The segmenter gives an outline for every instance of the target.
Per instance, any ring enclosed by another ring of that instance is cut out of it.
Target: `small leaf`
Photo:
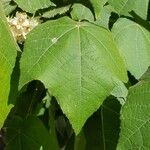
[[[55,96],[63,111],[66,114],[75,130],[76,134],[78,134],[84,124],[86,120],[93,112],[97,110],[102,103],[105,98],[110,94],[115,85],[116,78],[123,81],[127,81],[126,69],[112,38],[111,32],[103,28],[93,24],[86,22],[76,22],[70,19],[65,17],[57,20],[47,22],[39,26],[31,31],[28,36],[25,45],[23,54],[21,60],[21,69],[20,88],[25,84],[30,81],[35,79],[43,82],[45,86],[53,96]]]
[[[6,16],[10,14],[10,13],[16,9],[17,5],[14,3],[10,3],[13,1],[11,0],[1,0],[3,8],[5,12],[5,14]]]
[[[148,79],[150,82],[150,66],[145,73],[144,73],[140,79],[141,80],[147,81]]]
[[[101,12],[105,3],[108,1],[106,0],[90,0],[91,3],[93,7],[95,14],[96,19],[97,19],[101,16]]]
[[[94,17],[90,9],[81,4],[74,4],[72,7],[73,11],[72,9],[71,14],[72,19],[79,21],[83,20],[94,21]]]
[[[132,10],[133,10],[133,8],[136,2],[136,0],[108,0],[109,4],[113,6],[116,11],[120,14],[126,14]]]
[[[136,14],[145,20],[147,19],[148,11],[149,0],[141,0],[143,1],[139,0],[136,0],[133,10]]]
[[[17,49],[19,52],[19,49],[16,44],[14,39],[12,36],[11,32],[10,32],[8,24],[4,14],[4,12],[2,8],[1,1],[0,4],[0,111],[1,109],[0,118],[0,128],[2,127],[3,123],[7,116],[10,110],[11,106],[8,106],[8,97],[10,89],[10,84],[11,74],[15,65],[15,62],[17,54]]]
[[[98,25],[102,26],[108,29],[109,27],[109,21],[111,14],[111,13],[115,11],[112,6],[108,5],[106,6],[104,6],[101,12],[101,14],[99,18],[97,18],[97,19],[94,23]]]
[[[147,16],[148,8],[149,0],[108,0],[108,1],[115,9],[120,15],[128,15],[129,17],[129,12],[133,11],[138,15],[144,19],[146,20]]]
[[[56,16],[57,15],[61,15],[67,13],[70,9],[71,5],[67,5],[67,6],[56,8],[53,9],[46,12],[42,15],[42,17],[47,18],[52,18]]]
[[[43,149],[44,150],[57,150],[54,146],[53,148],[53,143],[49,134],[42,123],[38,118],[31,116],[27,118],[23,119],[17,116],[14,116],[7,124],[6,128],[5,126],[7,132],[6,133],[5,141],[6,143],[6,150],[40,150],[41,146]]]
[[[120,137],[118,145],[117,150],[128,150],[130,149],[135,150],[139,149],[148,150],[150,149],[150,141],[149,143],[150,135],[150,82],[140,82],[129,90],[129,94],[126,102],[122,109],[121,116],[121,130]]]
[[[15,0],[15,1],[21,9],[27,12],[31,13],[35,13],[37,10],[47,8],[51,6],[55,6],[55,4],[49,0],[25,0],[27,1],[21,0]]]
[[[126,100],[126,98],[128,94],[128,90],[124,84],[124,83],[120,81],[116,81],[116,85],[111,93],[112,95],[116,97],[119,101],[121,105],[125,105],[124,104]]]
[[[135,76],[136,79],[139,79],[145,72],[150,65],[150,32],[143,27],[136,23],[127,19],[119,19],[115,24],[112,30],[113,34],[114,34],[114,38],[122,56],[123,57],[126,64],[127,68],[131,73],[131,74]]]

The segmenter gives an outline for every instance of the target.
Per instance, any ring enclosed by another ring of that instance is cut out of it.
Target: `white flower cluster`
[[[16,12],[16,16],[12,18],[8,17],[7,19],[11,29],[12,33],[14,37],[18,43],[22,44],[26,38],[26,36],[32,29],[38,25],[38,21],[37,20],[33,18],[29,18],[26,13]]]

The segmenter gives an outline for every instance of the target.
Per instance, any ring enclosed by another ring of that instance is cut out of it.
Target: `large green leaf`
[[[35,79],[40,80],[44,83],[46,88],[48,88],[50,93],[56,97],[63,111],[69,119],[76,133],[78,133],[86,120],[94,111],[96,111],[103,101],[110,93],[115,85],[116,78],[126,82],[127,80],[126,72],[124,64],[114,43],[112,36],[110,32],[103,28],[87,22],[76,22],[68,18],[60,18],[62,19],[47,22],[43,24],[31,31],[27,38],[25,45],[24,50],[21,61],[21,69],[20,88],[25,84],[30,81]]]
[[[115,24],[112,30],[113,34],[114,34],[114,38],[121,53],[124,59],[127,66],[127,68],[138,80],[142,75],[145,71],[146,71],[150,64],[150,32],[143,27],[136,23],[127,19],[119,19]]]
[[[5,150],[42,150],[40,149],[47,150],[57,150],[48,132],[45,128],[44,126],[38,118],[30,116],[30,117],[23,119],[19,117],[16,116],[8,122],[6,128],[6,135],[5,139],[6,145]]]
[[[121,129],[120,138],[117,150],[138,150],[136,149],[149,150],[150,148],[150,141],[149,143],[150,137],[150,82],[142,82],[138,84],[130,89],[129,92],[128,98],[126,103],[123,107],[121,114]]]
[[[129,15],[129,12],[133,11],[138,15],[144,19],[148,18],[147,17],[148,8],[149,0],[108,0],[108,1],[115,9],[120,15]]]
[[[49,0],[25,0],[27,1],[21,0],[15,0],[15,1],[22,10],[32,13],[35,13],[37,10],[50,7],[51,6],[55,6],[54,3],[53,3]]]
[[[9,26],[8,25],[3,11],[2,8],[1,1],[0,3],[0,111],[1,109],[0,116],[0,128],[2,127],[3,123],[6,118],[7,114],[8,114],[11,107],[12,106],[8,106],[8,96],[10,88],[10,80],[12,71],[14,67],[17,54],[18,47],[17,46],[14,39],[13,39],[12,35],[9,30]]]

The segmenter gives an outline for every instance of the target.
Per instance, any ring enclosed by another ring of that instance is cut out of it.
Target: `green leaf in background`
[[[71,14],[72,19],[79,21],[83,20],[94,21],[94,17],[90,9],[81,4],[74,4],[72,7],[73,11],[72,9]]]
[[[15,64],[15,68],[14,66],[13,71],[11,75],[10,88],[9,96],[8,101],[10,103],[14,105],[15,105],[18,94],[18,89],[20,74],[20,60],[22,52],[20,50],[19,52],[18,50]]]
[[[129,15],[129,12],[132,11],[133,11],[138,15],[144,19],[148,18],[147,17],[148,6],[149,0],[108,0],[109,4],[113,6],[116,11],[121,15]]]
[[[140,82],[129,90],[129,94],[126,102],[122,109],[121,116],[121,130],[119,142],[117,149],[118,150],[138,150],[136,149],[149,150],[150,148],[150,103],[150,82]]]
[[[27,12],[31,13],[35,13],[37,10],[47,8],[51,6],[55,6],[55,4],[49,0],[25,0],[27,1],[23,0],[15,0],[15,1],[21,9]]]
[[[70,9],[71,5],[67,5],[67,6],[60,7],[52,9],[46,12],[42,15],[42,17],[47,18],[52,18],[56,16],[57,15],[61,15],[67,13]]]
[[[5,12],[5,15],[9,15],[12,11],[16,9],[17,5],[16,4],[11,1],[13,0],[1,0],[3,8]]]
[[[87,121],[84,127],[84,131],[86,140],[86,146],[85,150],[116,150],[118,140],[119,136],[120,126],[120,121],[119,116],[120,118],[120,112],[121,106],[119,102],[113,97],[109,97],[111,98],[106,99],[103,103],[99,110],[90,117]]]
[[[133,10],[133,6],[135,5],[136,1],[137,0],[108,0],[109,4],[113,6],[116,11],[120,14],[128,14],[129,11]]]
[[[118,80],[117,82],[116,80],[116,85],[112,92],[110,93],[117,98],[121,105],[125,105],[124,104],[126,100],[126,98],[128,94],[128,90],[124,84],[123,82]]]
[[[36,116],[39,110],[40,109],[38,109],[46,93],[44,86],[41,82],[37,81],[32,81],[34,82],[29,83],[24,91],[21,91],[18,95],[16,103],[14,107],[15,111],[15,115],[16,114],[21,117],[24,118],[28,116],[32,115]]]
[[[74,145],[74,150],[86,150],[86,141],[85,136],[83,130],[79,133],[81,134],[77,134],[79,135],[75,136]]]
[[[40,149],[47,150],[57,150],[57,149],[52,141],[50,136],[48,132],[42,123],[38,118],[31,116],[24,119],[21,118],[17,116],[14,116],[7,124],[6,128],[5,126],[7,132],[6,133],[5,139],[6,145],[5,150],[42,150]]]
[[[106,0],[90,0],[91,3],[94,10],[96,19],[97,19],[101,16],[101,12],[105,3],[108,1]]]
[[[112,31],[114,35],[114,39],[123,58],[124,58],[127,68],[131,73],[131,74],[135,76],[136,79],[139,79],[145,72],[148,68],[150,64],[150,32],[143,27],[136,23],[127,19],[119,19],[115,24],[113,27]]]
[[[8,97],[10,89],[10,84],[11,74],[13,70],[15,63],[17,54],[17,50],[19,50],[19,49],[16,44],[14,39],[13,38],[8,26],[7,21],[5,17],[4,12],[2,9],[2,6],[0,1],[0,111],[1,109],[0,116],[0,128],[2,127],[3,123],[7,116],[10,110],[11,106],[8,106]]]
[[[49,132],[53,145],[54,147],[55,145],[55,149],[53,150],[58,150],[59,149],[58,138],[57,140],[56,126],[55,114],[56,116],[55,111],[55,109],[53,105],[51,103],[49,110],[49,125],[50,127]]]
[[[141,80],[149,80],[150,82],[150,66],[140,79]]]
[[[105,6],[104,6],[101,12],[101,14],[99,18],[97,18],[97,19],[94,23],[98,25],[102,26],[108,29],[109,27],[109,20],[112,12],[116,12],[115,11],[111,5],[107,5]]]
[[[147,19],[148,11],[149,0],[136,0],[133,10],[137,15],[145,20]]]
[[[32,30],[28,36],[25,44],[24,51],[21,61],[21,69],[20,88],[30,81],[36,79],[41,81],[53,96],[55,96],[63,111],[69,119],[77,135],[79,133],[81,128],[85,122],[88,117],[95,111],[99,108],[103,101],[110,93],[115,85],[116,78],[126,82],[127,80],[126,70],[124,64],[114,43],[111,33],[107,30],[103,28],[87,22],[76,22],[66,17],[56,20],[47,22],[43,24]]]

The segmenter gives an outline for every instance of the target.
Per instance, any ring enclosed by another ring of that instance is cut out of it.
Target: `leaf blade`
[[[91,3],[93,7],[95,13],[95,17],[96,19],[100,18],[102,9],[103,9],[103,7],[107,0],[90,0]]]
[[[44,150],[54,149],[57,149],[53,144],[51,140],[51,138],[48,132],[42,123],[39,119],[33,116],[30,116],[24,119],[21,118],[17,116],[14,116],[12,119],[7,122],[6,127],[7,130],[6,135],[6,150],[15,150],[17,149],[22,150],[26,149],[31,150],[40,150],[41,146]]]
[[[115,40],[119,50],[124,59],[128,70],[134,75],[136,79],[138,79],[142,76],[149,66],[150,64],[150,53],[149,49],[150,45],[150,34],[148,30],[136,23],[127,19],[119,19],[114,26],[112,30],[114,37]]]
[[[19,49],[16,44],[9,29],[9,27],[2,8],[1,1],[0,4],[0,67],[1,71],[0,76],[0,107],[1,111],[0,118],[0,129],[2,126],[4,121],[10,110],[10,108],[13,106],[8,106],[8,98],[10,87],[10,82],[11,74],[13,70],[14,67],[17,54],[17,49],[19,52]]]
[[[49,0],[37,0],[39,1],[31,0],[23,1],[25,0],[15,0],[15,1],[22,10],[32,13],[35,13],[37,10],[47,8],[51,6],[55,6],[56,5]]]
[[[133,0],[135,1],[129,0],[109,0],[108,2],[111,4],[118,13],[118,14],[123,15],[131,16],[129,14],[129,12],[133,11],[138,15],[144,19],[146,20],[147,18],[148,12],[148,8],[149,0],[142,0],[144,1],[138,0]]]
[[[132,149],[135,150],[140,148],[141,149],[149,149],[150,147],[149,141],[150,135],[150,124],[149,120],[150,116],[149,107],[150,107],[149,103],[150,91],[150,83],[148,82],[140,82],[129,90],[129,93],[127,101],[125,105],[123,106],[121,114],[121,130],[120,137],[117,149],[118,150]]]
[[[79,21],[83,20],[94,21],[94,17],[90,9],[81,4],[74,4],[72,7],[73,11],[72,9],[71,14],[72,19]]]

